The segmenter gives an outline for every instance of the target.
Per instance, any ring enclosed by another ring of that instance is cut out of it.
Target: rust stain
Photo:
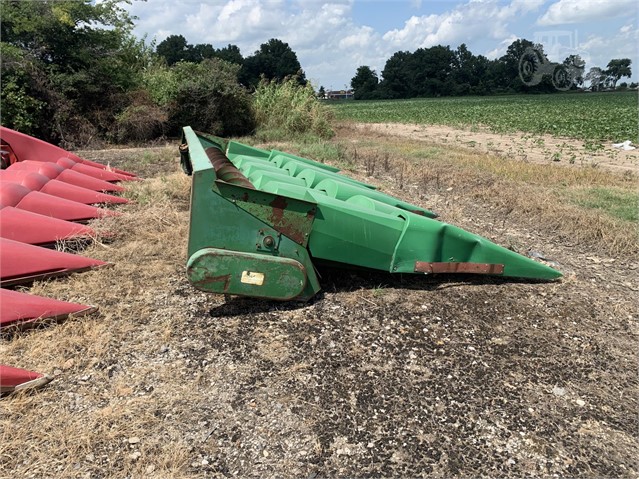
[[[313,220],[316,211],[314,207],[307,212],[306,218],[309,220]]]
[[[195,286],[205,288],[208,284],[213,283],[224,282],[223,292],[227,292],[230,284],[231,278],[231,274],[225,274],[227,275],[211,276],[205,276],[200,280],[191,283]]]
[[[285,198],[281,196],[276,196],[274,200],[268,205],[272,207],[271,219],[270,217],[271,223],[275,226],[282,226],[284,217],[284,211],[288,204]]]
[[[284,212],[288,205],[285,197],[281,196],[277,196],[269,205],[273,208],[270,220],[274,227],[283,234],[299,244],[303,244],[305,239],[304,233],[295,221],[291,221],[285,217]],[[310,210],[305,217],[312,218],[314,214],[314,210]]]
[[[276,198],[269,204],[276,210],[278,210],[280,215],[283,214],[283,210],[288,206],[288,204],[286,200],[287,199],[282,196],[276,196]]]
[[[427,274],[446,273],[475,274],[483,274],[496,275],[503,274],[504,268],[504,264],[471,263],[467,262],[423,262],[417,261],[415,264],[414,271]]]

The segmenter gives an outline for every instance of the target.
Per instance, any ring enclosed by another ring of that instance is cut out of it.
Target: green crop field
[[[361,101],[338,102],[332,105],[338,119],[365,122],[389,122],[446,125],[456,127],[484,127],[499,133],[518,131],[534,134],[549,134],[560,137],[567,137],[590,141],[613,141],[618,142],[629,140],[636,142],[639,136],[637,92],[614,92],[610,93],[597,93],[463,97],[429,98],[405,100]]]

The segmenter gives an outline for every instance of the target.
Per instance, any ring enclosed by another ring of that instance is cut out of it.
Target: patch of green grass
[[[427,159],[436,159],[441,157],[442,153],[446,150],[445,147],[434,147],[430,147],[416,148],[411,149],[407,147],[402,148],[407,156],[416,159],[420,160]]]
[[[538,135],[545,134],[561,137],[569,137],[584,140],[591,149],[598,149],[600,141],[636,141],[639,137],[639,127],[637,121],[637,92],[632,92],[525,95],[473,97],[424,98],[405,100],[355,101],[335,103],[332,107],[338,119],[362,122],[385,122],[447,125],[455,127],[474,127],[480,125],[494,132],[501,133],[520,131]]]
[[[350,152],[342,143],[322,140],[314,142],[298,142],[294,144],[300,156],[309,158],[323,163],[328,162],[341,166],[352,167],[353,163]]]
[[[297,136],[291,134],[282,128],[272,127],[262,127],[257,129],[253,135],[239,138],[238,141],[249,144],[254,143],[264,143],[284,141],[292,137]]]
[[[321,163],[330,163],[337,167],[344,169],[352,169],[356,162],[356,150],[347,146],[342,142],[322,138],[313,133],[284,134],[283,130],[273,129],[260,129],[255,135],[237,138],[237,141],[264,149],[281,149]]]
[[[613,217],[630,222],[635,222],[639,221],[639,193],[615,188],[595,187],[597,188],[586,188],[568,192],[569,201],[579,206],[603,211]]]
[[[381,297],[385,295],[387,291],[386,286],[382,284],[381,284],[376,287],[372,289],[372,295],[375,297]]]

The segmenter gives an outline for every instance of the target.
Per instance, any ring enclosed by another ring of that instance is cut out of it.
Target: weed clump
[[[317,100],[316,95],[310,83],[301,86],[295,77],[288,77],[281,82],[261,80],[254,94],[254,109],[256,122],[258,126],[257,134],[265,139],[272,140],[307,134],[312,134],[324,139],[332,137],[334,133],[331,124],[333,117],[331,110]]]

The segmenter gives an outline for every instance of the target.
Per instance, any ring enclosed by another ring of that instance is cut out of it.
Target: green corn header
[[[381,193],[375,187],[338,174],[339,169],[276,150],[267,151],[197,132],[185,126],[180,151],[182,167],[192,176],[191,207],[187,270],[189,281],[197,288],[208,292],[285,300],[308,300],[321,289],[313,264],[322,262],[337,265],[363,267],[395,273],[431,274],[440,273],[466,273],[549,280],[561,277],[558,271],[492,243],[486,239],[435,219],[437,215],[431,211]]]

